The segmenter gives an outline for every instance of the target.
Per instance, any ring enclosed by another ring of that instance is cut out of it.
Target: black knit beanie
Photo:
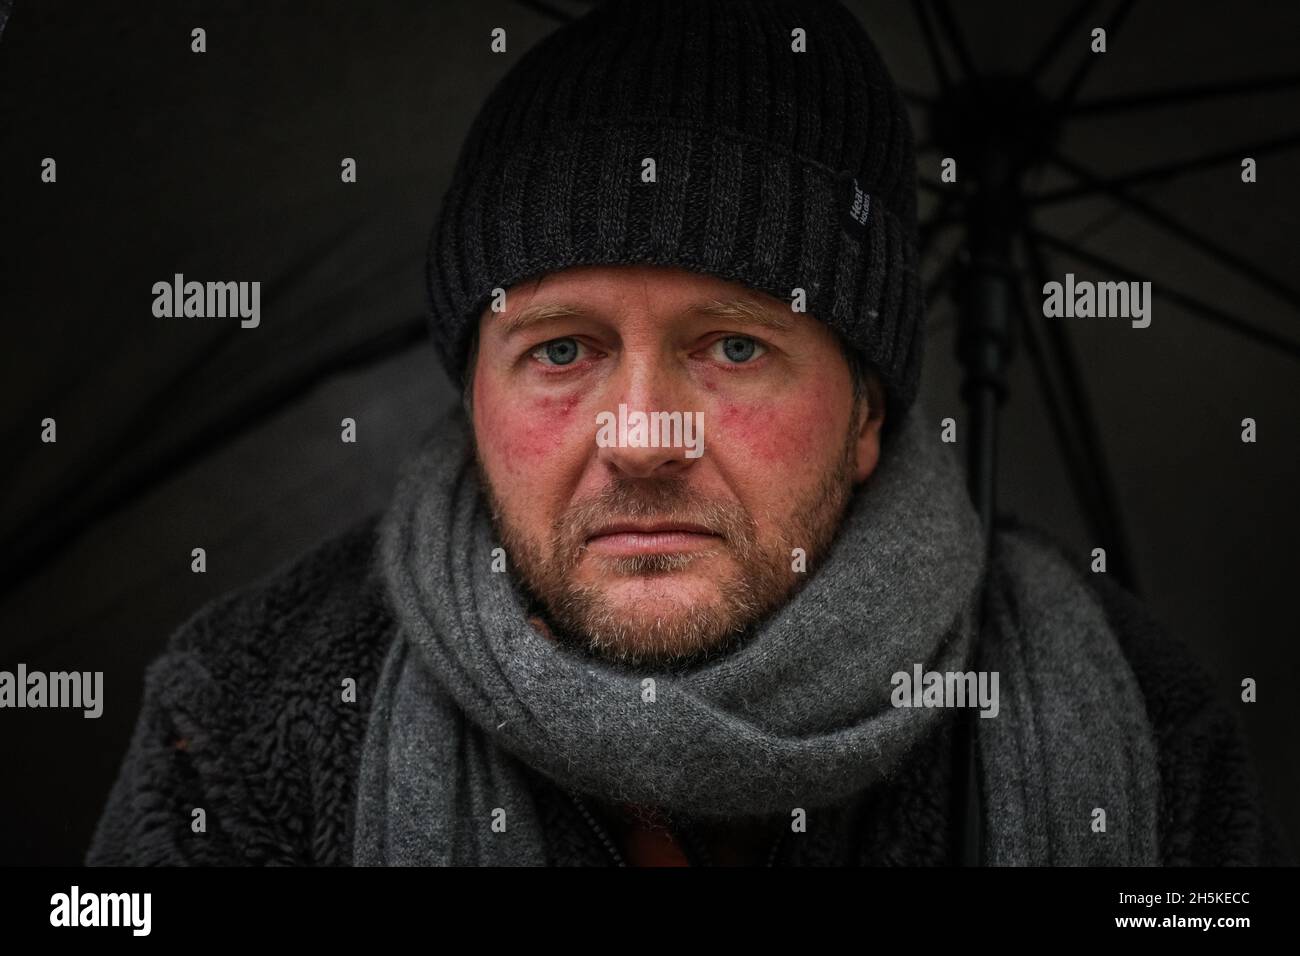
[[[495,288],[575,265],[648,263],[679,266],[735,281],[790,303],[802,288],[808,313],[832,326],[880,372],[888,393],[886,422],[900,420],[916,393],[922,352],[921,294],[918,279],[914,145],[906,108],[878,53],[854,15],[833,0],[609,0],[532,47],[493,90],[470,128],[429,242],[428,272],[433,340],[453,381],[462,380],[471,335]],[[656,182],[642,182],[642,160],[655,160]]]

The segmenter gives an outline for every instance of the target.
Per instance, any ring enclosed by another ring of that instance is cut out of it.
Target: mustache
[[[678,522],[699,525],[720,536],[733,547],[751,548],[756,532],[756,525],[746,510],[736,502],[716,500],[691,487],[685,479],[632,479],[620,478],[611,482],[596,495],[570,505],[558,516],[553,528],[555,539],[563,544],[566,554],[576,550],[598,529],[614,522],[629,521]]]

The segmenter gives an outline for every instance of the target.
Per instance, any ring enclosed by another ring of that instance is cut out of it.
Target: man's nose
[[[656,358],[637,357],[626,360],[606,390],[602,420],[613,420],[612,441],[599,441],[601,431],[597,432],[597,460],[629,477],[638,478],[665,477],[682,474],[697,459],[687,456],[686,442],[694,437],[698,409],[692,407],[689,387],[674,371]],[[644,428],[634,428],[638,415],[644,415]],[[668,413],[666,417],[654,413]]]

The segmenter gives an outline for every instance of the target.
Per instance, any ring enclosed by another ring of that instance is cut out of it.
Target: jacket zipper
[[[572,801],[611,857],[615,866],[623,867],[627,865],[614,842],[588,809],[585,804],[576,793],[566,791]]]

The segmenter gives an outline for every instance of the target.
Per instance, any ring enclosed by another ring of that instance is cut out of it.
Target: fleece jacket
[[[374,513],[263,578],[209,602],[176,629],[146,673],[142,706],[130,743],[85,857],[89,865],[351,865],[359,756],[381,663],[397,632],[376,560],[378,514]],[[1163,865],[1291,865],[1295,859],[1264,803],[1236,712],[1213,692],[1207,676],[1180,641],[1166,633],[1136,598],[1101,574],[1089,575],[1138,680],[1157,741],[1161,785],[1158,830]],[[951,862],[949,780],[951,733],[941,729],[901,773],[855,797],[850,808],[860,838],[819,846],[810,830],[798,859],[825,865],[945,865]],[[540,774],[533,774],[536,800],[549,832],[549,865],[617,865],[622,858],[608,836],[617,830],[618,809],[576,801]],[[205,809],[206,833],[191,832],[192,810]],[[998,526],[1012,527],[1050,539],[1008,517]]]

